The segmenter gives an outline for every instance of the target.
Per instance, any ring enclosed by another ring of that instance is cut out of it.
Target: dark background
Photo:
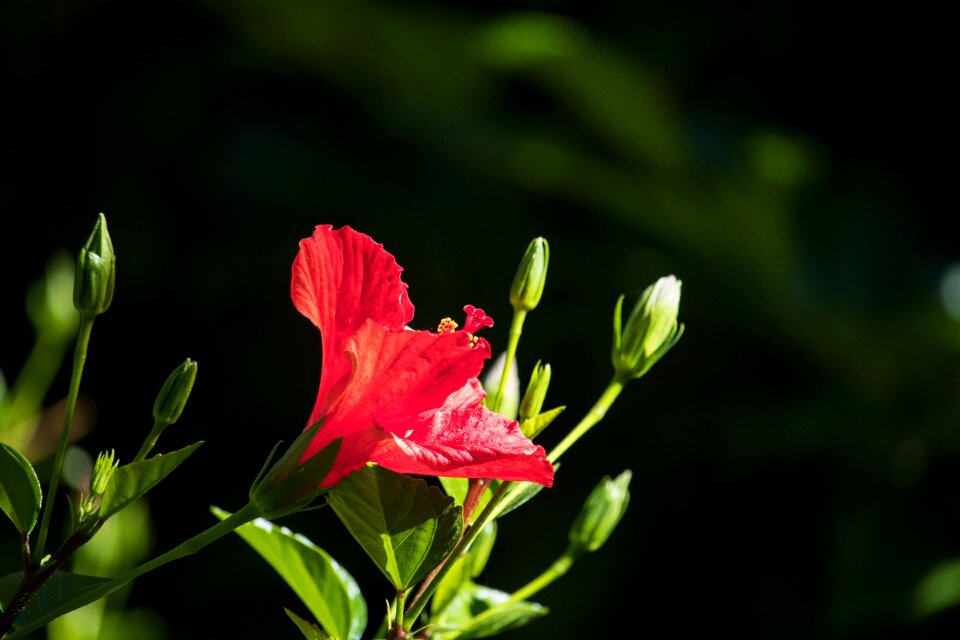
[[[504,638],[606,637],[623,628],[640,637],[876,638],[953,637],[960,625],[956,609],[919,616],[915,589],[931,568],[960,554],[960,327],[941,305],[941,282],[958,256],[954,239],[955,134],[945,88],[955,82],[946,17],[918,2],[889,13],[790,1],[699,6],[693,3],[383,3],[341,0],[131,3],[86,0],[0,4],[4,134],[0,143],[0,295],[5,336],[0,366],[10,379],[29,351],[31,334],[19,301],[55,249],[77,250],[101,210],[107,217],[118,257],[117,293],[111,310],[96,322],[83,388],[97,406],[95,430],[80,444],[132,457],[149,425],[151,403],[166,374],[187,355],[199,362],[199,377],[185,416],[161,441],[161,451],[205,439],[200,451],[151,494],[160,552],[212,523],[208,505],[237,509],[271,446],[297,435],[313,406],[321,359],[318,335],[289,302],[289,270],[299,242],[319,223],[353,226],[385,244],[404,268],[420,329],[475,303],[498,320],[485,337],[503,349],[510,316],[506,290],[528,240],[540,234],[551,242],[550,276],[541,306],[528,318],[519,356],[524,378],[538,357],[551,363],[555,379],[547,401],[569,409],[541,438],[548,449],[585,413],[609,378],[610,319],[615,299],[672,272],[683,280],[684,339],[645,378],[632,384],[605,420],[566,456],[554,488],[502,522],[499,543],[482,582],[507,591],[521,586],[560,554],[577,507],[601,476],[633,469],[631,509],[609,543],[535,598],[551,608],[550,616]],[[239,539],[230,538],[137,582],[130,602],[159,612],[171,638],[299,637],[281,607],[307,614],[290,590]],[[285,521],[331,552],[360,581],[375,623],[387,592],[379,575],[327,510]],[[66,391],[66,367],[49,401]]]

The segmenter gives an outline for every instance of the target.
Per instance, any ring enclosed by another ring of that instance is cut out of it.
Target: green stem
[[[435,574],[430,582],[416,594],[406,612],[406,620],[412,624],[417,620],[438,586],[460,556],[467,552],[471,544],[490,520],[495,507],[504,495],[507,489],[515,483],[509,481],[503,481],[500,486],[476,520],[462,537]]]
[[[545,571],[526,585],[514,592],[507,600],[484,611],[474,618],[473,625],[482,621],[494,617],[515,603],[525,600],[543,589],[557,579],[565,575],[577,557],[569,549]]]
[[[412,623],[417,619],[439,584],[455,562],[457,558],[468,550],[473,541],[488,521],[500,515],[524,489],[525,483],[504,481],[473,524],[461,539],[428,584],[417,593],[406,612],[406,619]],[[626,381],[616,374],[593,407],[565,438],[546,458],[554,464],[568,448],[604,417],[625,386]],[[520,334],[523,318],[517,323],[515,315],[515,326],[511,328],[511,342],[508,346],[505,368],[510,361]],[[562,568],[564,562],[562,557],[548,572],[566,570],[569,566]],[[551,580],[563,574],[558,572]],[[501,380],[501,389],[503,386],[504,375]],[[527,595],[533,592],[520,591]],[[544,582],[538,589],[550,582]]]
[[[399,640],[405,637],[404,630],[404,608],[405,604],[406,590],[402,589],[397,591],[396,602],[396,614],[395,621],[388,636],[392,640]]]
[[[92,329],[94,317],[82,314],[80,322],[78,337],[75,349],[70,384],[66,401],[64,420],[56,452],[50,481],[45,502],[43,506],[43,513],[37,542],[34,552],[34,559],[38,562],[42,559],[55,499],[59,483],[75,410],[81,378],[87,354],[87,350]]]
[[[575,442],[604,417],[625,386],[627,380],[615,375],[593,407],[554,449],[548,454],[547,459],[554,464]],[[497,518],[523,493],[526,483],[512,483],[513,485],[502,499],[495,506],[492,513],[492,518]]]
[[[566,553],[559,558],[545,571],[539,576],[523,587],[512,594],[503,604],[497,606],[503,606],[524,600],[535,594],[566,573],[572,565],[574,561],[574,557],[568,553]]]
[[[493,398],[491,404],[490,409],[495,412],[499,411],[505,394],[506,386],[516,352],[526,314],[526,310],[520,309],[515,309],[511,324],[505,356],[504,364],[501,375],[496,394]]]
[[[110,594],[126,585],[136,578],[175,560],[194,554],[209,544],[247,523],[262,515],[258,507],[252,501],[230,516],[167,552],[99,586],[83,592],[74,597],[62,602],[56,607],[25,625],[18,627],[16,631],[5,638],[5,640],[17,640],[64,614],[86,605]]]
[[[153,426],[151,430],[133,461],[136,462],[144,460],[153,448],[164,429],[172,423],[163,420],[155,419]]]
[[[571,446],[605,416],[610,407],[624,388],[626,381],[616,374],[593,407],[575,427],[547,456],[548,461],[555,463],[564,453]]]

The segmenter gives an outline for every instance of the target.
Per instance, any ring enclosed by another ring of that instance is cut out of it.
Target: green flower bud
[[[79,252],[74,283],[74,305],[82,316],[91,317],[101,314],[109,308],[114,293],[115,273],[115,256],[112,243],[107,228],[105,216],[101,212],[86,245]]]
[[[510,302],[514,309],[528,311],[534,309],[538,304],[541,298],[546,278],[549,259],[549,247],[547,241],[539,236],[530,243],[522,259],[511,286],[510,291]]]
[[[106,490],[120,462],[115,460],[115,454],[112,449],[108,452],[101,452],[96,460],[90,482],[90,488],[91,498],[102,495]]]
[[[197,373],[197,363],[188,358],[171,373],[165,382],[154,403],[153,414],[155,421],[171,424],[178,420],[190,395]]]
[[[614,335],[612,353],[612,361],[617,374],[628,379],[641,377],[670,349],[675,345],[682,335],[684,326],[677,321],[682,283],[671,275],[660,279],[645,290],[631,312],[621,333],[622,306],[625,296],[620,297],[616,305],[614,315]]]
[[[302,459],[310,443],[316,435],[322,424],[322,419],[302,432],[282,456],[271,465],[273,452],[249,490],[249,498],[264,517],[271,520],[300,511],[310,505],[316,498],[331,488],[320,486],[331,470],[338,455],[342,438],[338,438],[306,460]]]
[[[533,370],[528,386],[520,404],[519,411],[519,420],[522,422],[539,414],[542,408],[550,382],[551,376],[551,369],[549,364],[542,364],[538,361]]]
[[[629,502],[629,492],[628,487],[632,474],[630,470],[626,470],[613,480],[608,476],[603,478],[590,494],[572,526],[569,533],[570,548],[573,554],[596,551],[606,542],[620,521],[626,510]]]

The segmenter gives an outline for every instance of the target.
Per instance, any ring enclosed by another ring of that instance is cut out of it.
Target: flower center
[[[492,327],[494,323],[493,319],[485,314],[483,310],[472,305],[466,305],[463,310],[466,314],[463,330],[466,332],[470,339],[470,348],[475,347],[480,339],[473,334],[485,327]],[[442,334],[455,332],[459,326],[455,321],[448,317],[441,319],[436,332]]]

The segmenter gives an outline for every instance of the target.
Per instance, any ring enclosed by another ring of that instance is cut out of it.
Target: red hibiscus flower
[[[466,306],[467,319],[460,331],[452,320],[443,321],[438,332],[412,330],[408,326],[414,310],[395,258],[369,237],[350,228],[319,225],[311,237],[303,240],[293,265],[291,290],[294,306],[320,329],[322,340],[322,366],[319,393],[307,427],[322,420],[321,426],[300,461],[306,460],[337,439],[341,439],[337,458],[321,486],[328,488],[369,461],[401,473],[527,481],[551,486],[554,471],[543,450],[521,434],[517,423],[482,407],[483,391],[476,377],[490,354],[490,345],[474,332],[493,323],[481,310]]]

